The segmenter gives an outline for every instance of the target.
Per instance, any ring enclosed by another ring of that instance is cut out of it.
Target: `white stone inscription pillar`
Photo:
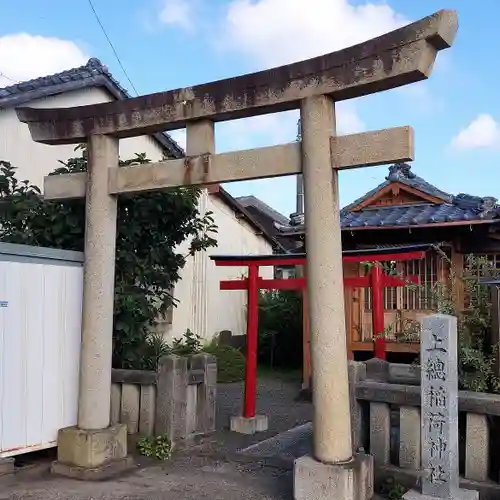
[[[421,492],[410,491],[403,496],[405,500],[453,499],[461,500],[479,499],[479,492],[470,490],[460,490],[459,485],[458,406],[458,381],[457,318],[449,315],[437,314],[423,318],[420,347],[421,351],[421,437],[422,475]]]

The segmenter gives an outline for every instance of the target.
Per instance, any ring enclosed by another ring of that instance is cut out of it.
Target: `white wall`
[[[251,255],[272,253],[271,245],[266,239],[255,234],[255,229],[245,221],[237,218],[232,210],[218,198],[204,191],[200,201],[201,212],[212,211],[219,230],[217,237],[218,247],[188,259],[175,290],[175,295],[180,301],[178,307],[174,309],[171,324],[161,324],[159,329],[165,332],[167,339],[181,337],[188,328],[206,339],[210,339],[221,330],[228,329],[235,335],[246,334],[246,291],[219,291],[219,280],[239,277],[245,272],[245,268],[225,267],[216,267],[208,256],[212,254],[228,254]],[[60,166],[59,160],[65,161],[80,154],[74,152],[74,145],[51,146],[35,143],[31,138],[28,126],[17,119],[14,109],[0,109],[0,160],[10,161],[18,170],[18,180],[28,179],[43,190],[43,177]],[[29,102],[28,106],[41,108],[78,106],[112,101],[113,97],[102,87],[74,91]],[[120,140],[120,157],[125,160],[133,157],[134,153],[144,153],[153,161],[161,160],[162,152],[158,143],[148,135]],[[272,268],[261,268],[261,276],[273,278]],[[187,251],[187,241],[181,248]]]
[[[244,220],[236,218],[234,211],[215,195],[209,195],[204,189],[200,202],[201,210],[213,212],[218,229],[217,240],[218,246],[189,258],[181,273],[181,279],[176,286],[174,296],[181,301],[173,311],[171,325],[163,324],[159,327],[164,331],[167,342],[182,336],[188,328],[205,339],[210,340],[222,330],[231,330],[234,336],[246,334],[246,291],[220,291],[219,280],[239,278],[246,273],[246,268],[234,267],[216,267],[209,255],[249,255],[272,254],[272,247],[268,240],[257,234],[255,229]],[[260,268],[260,277],[273,278],[273,267]],[[187,242],[183,246],[185,252]]]
[[[10,161],[18,170],[17,176],[19,180],[28,179],[43,190],[43,177],[62,165],[57,160],[65,161],[69,158],[81,155],[74,152],[74,145],[66,145],[52,146],[36,143],[32,140],[27,124],[21,123],[18,119],[14,109],[0,109],[0,160]],[[27,106],[40,108],[57,107],[66,107],[86,105],[111,101],[115,99],[103,88],[90,88],[68,92],[54,96],[35,100],[25,104]],[[161,146],[148,135],[120,140],[120,158],[125,160],[132,158],[135,153],[146,153],[147,157],[153,161],[159,161],[162,157]]]

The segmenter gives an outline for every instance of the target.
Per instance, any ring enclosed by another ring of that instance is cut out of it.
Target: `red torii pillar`
[[[303,265],[305,261],[305,256],[284,256],[277,258],[270,257],[266,258],[256,257],[227,258],[213,256],[216,266],[235,266],[248,268],[248,279],[222,280],[220,284],[220,290],[247,290],[248,296],[247,321],[247,345],[245,379],[245,391],[243,417],[247,419],[255,419],[256,398],[258,333],[258,305],[259,289],[304,290],[306,286],[306,278],[280,279],[266,279],[260,278],[258,272],[260,267],[282,265]],[[384,274],[380,265],[374,264],[371,269],[369,276],[361,277],[344,278],[344,286],[349,287],[372,287],[372,306],[373,328],[374,335],[384,333],[383,287],[404,286],[409,282],[418,283],[418,277],[408,276],[405,281],[393,276]],[[399,254],[343,256],[343,262],[384,261],[424,258],[425,252],[408,252]],[[380,335],[375,338],[375,356],[385,360],[385,338]]]

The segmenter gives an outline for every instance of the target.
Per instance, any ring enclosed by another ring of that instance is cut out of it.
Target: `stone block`
[[[230,430],[238,433],[250,435],[258,432],[262,432],[268,430],[268,417],[261,415],[257,415],[251,418],[247,418],[240,416],[235,416],[231,417],[230,422]]]
[[[365,440],[363,420],[363,410],[359,402],[356,397],[356,387],[359,382],[365,379],[366,375],[366,368],[365,364],[361,362],[349,361],[348,367],[349,385],[350,408],[351,416],[351,426],[353,449],[354,454],[362,447]]]
[[[140,386],[136,384],[122,384],[121,407],[121,416],[120,423],[127,424],[127,430],[129,434],[136,434],[139,429],[140,403]]]
[[[294,500],[370,500],[373,496],[373,460],[371,456],[363,454],[356,454],[350,463],[334,465],[321,463],[308,456],[302,457],[296,460],[294,466]]]
[[[372,358],[366,362],[366,379],[372,380],[380,382],[387,382],[389,379],[389,371],[390,365],[387,361],[377,358]]]
[[[130,467],[130,461],[127,457],[127,426],[122,424],[117,424],[101,430],[85,430],[74,427],[61,429],[58,434],[58,460],[52,466],[53,472],[74,477],[88,478],[95,477],[101,478]]]
[[[110,421],[111,425],[115,424],[120,423],[121,411],[121,407],[122,383],[113,383],[111,389],[111,396],[110,417]]]
[[[153,385],[142,385],[140,391],[140,403],[139,426],[139,434],[150,436],[154,434],[154,430],[156,403],[156,387]]]
[[[489,427],[488,416],[479,414],[467,413],[466,420],[466,449],[465,472],[465,478],[478,481],[488,481],[488,476],[490,459],[489,448],[490,434]]]
[[[197,401],[196,412],[197,432],[205,434],[215,431],[216,400],[217,394],[217,362],[215,357],[207,354],[199,354],[191,357],[191,369],[195,368],[204,372],[204,383],[197,385]]]
[[[53,462],[51,466],[51,473],[73,479],[76,479],[86,481],[101,481],[126,472],[132,469],[135,465],[132,457],[128,456],[121,459],[109,462],[99,467],[92,468],[80,467],[68,464],[64,464],[57,461]]]
[[[158,369],[155,434],[167,434],[172,443],[187,438],[187,422],[186,418],[187,404],[188,378],[188,358],[171,355],[161,358]]]
[[[6,458],[0,458],[0,476],[10,474],[14,472],[15,462],[14,458],[8,457]]]
[[[479,500],[479,492],[477,491],[464,489],[460,489],[455,492],[453,496],[453,500]],[[423,494],[415,490],[411,490],[403,495],[403,500],[440,500],[439,497],[428,495]],[[440,499],[443,500],[452,500],[450,499]]]
[[[420,408],[403,406],[400,409],[400,436],[399,459],[400,467],[415,470],[419,470],[421,461],[421,425]]]
[[[370,451],[378,465],[387,465],[390,461],[390,434],[391,430],[390,419],[391,414],[389,405],[385,403],[372,402],[370,405]]]

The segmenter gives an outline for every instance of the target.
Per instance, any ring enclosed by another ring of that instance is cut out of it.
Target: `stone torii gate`
[[[338,170],[412,159],[412,134],[408,127],[336,138],[334,102],[386,90],[425,79],[431,74],[437,52],[452,45],[457,29],[457,17],[453,11],[440,11],[431,16],[377,38],[337,52],[293,64],[225,80],[114,102],[70,108],[46,109],[18,108],[19,120],[28,124],[33,141],[53,145],[88,142],[88,172],[46,177],[43,196],[48,199],[86,198],[85,258],[79,407],[77,427],[60,430],[58,440],[58,472],[75,475],[104,470],[110,473],[127,463],[126,432],[123,426],[110,426],[111,365],[117,197],[185,185],[205,186],[209,184],[302,173],[305,187],[308,293],[311,315],[314,410],[314,456],[296,461],[294,483],[296,499],[315,498],[335,498],[349,500],[365,498],[366,478],[372,477],[369,457],[353,453],[348,382],[338,190]],[[303,142],[215,155],[214,122],[246,117],[300,108]],[[187,127],[187,155],[185,159],[118,168],[118,139]]]

